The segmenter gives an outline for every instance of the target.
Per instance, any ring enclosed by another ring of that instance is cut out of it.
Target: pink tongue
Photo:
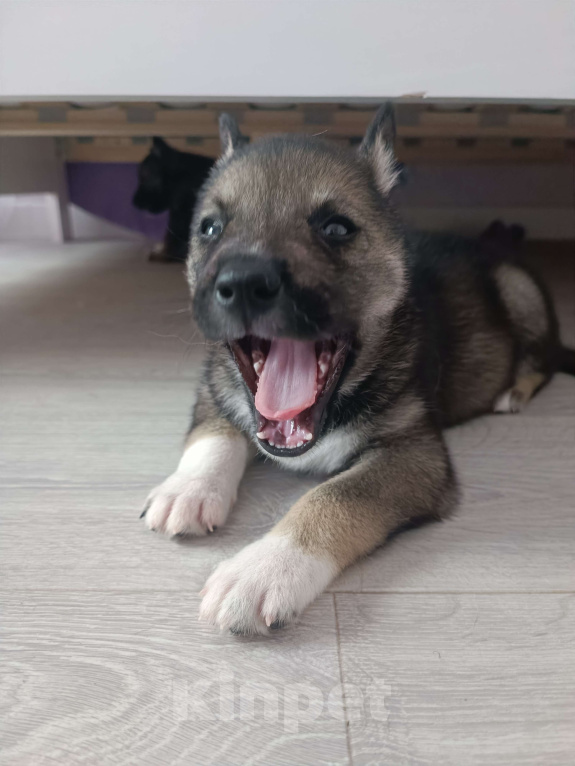
[[[288,420],[314,404],[316,396],[316,374],[317,362],[314,342],[299,341],[281,338],[272,340],[263,371],[259,381],[255,401],[256,409],[266,418],[272,420]]]

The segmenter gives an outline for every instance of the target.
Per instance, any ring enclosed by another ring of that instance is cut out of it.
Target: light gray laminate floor
[[[0,762],[9,766],[215,764],[384,764],[388,766],[573,765],[575,756],[575,379],[561,375],[519,416],[489,416],[450,432],[449,438],[463,487],[462,507],[451,521],[405,534],[343,575],[304,615],[301,623],[267,639],[245,639],[217,633],[197,621],[200,588],[214,565],[263,533],[312,482],[260,464],[249,471],[229,525],[210,538],[176,543],[147,532],[137,516],[148,490],[175,468],[204,345],[188,323],[186,289],[180,267],[148,263],[137,245],[103,243],[54,246],[0,245],[1,407],[0,503],[2,671],[0,683]],[[566,340],[575,343],[575,261],[548,252],[544,263],[558,300]]]

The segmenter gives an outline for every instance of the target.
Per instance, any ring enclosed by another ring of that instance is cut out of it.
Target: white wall
[[[147,242],[147,238],[140,233],[107,221],[73,204],[69,204],[69,211],[71,226],[71,238],[78,241],[89,240],[116,240],[140,242],[142,243]]]
[[[0,0],[0,98],[161,97],[224,98],[374,98],[425,93],[428,97],[531,99],[575,99],[575,0],[187,0]]]
[[[52,138],[27,138],[5,137],[0,139],[0,239],[20,238],[18,231],[25,237],[27,228],[26,220],[29,216],[29,233],[31,239],[43,239],[45,231],[47,238],[57,241],[70,239],[70,225],[67,202],[68,198],[64,166],[58,150],[58,142]]]
[[[0,242],[11,241],[46,241],[60,243],[63,239],[59,213],[58,199],[55,194],[47,193],[33,193],[35,194],[0,195]]]
[[[62,178],[62,164],[58,156],[56,141],[52,138],[30,138],[2,137],[0,141],[0,194],[25,194],[43,192],[55,192],[59,189]]]
[[[32,194],[0,194],[0,242],[26,242],[37,241],[61,243],[64,239],[61,224],[58,195],[51,193],[34,193]],[[75,205],[69,203],[67,212],[70,224],[69,239],[77,241],[109,240],[147,243],[146,237],[129,229],[114,224],[90,213]]]

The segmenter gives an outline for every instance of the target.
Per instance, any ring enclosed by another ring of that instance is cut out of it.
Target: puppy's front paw
[[[211,476],[195,478],[185,474],[176,472],[150,493],[146,504],[145,521],[148,528],[171,536],[180,535],[204,535],[223,525],[236,498],[229,492],[223,481]]]
[[[316,557],[305,553],[287,538],[271,534],[246,547],[233,558],[221,563],[208,580],[202,592],[204,596],[200,609],[200,619],[238,634],[267,634],[269,629],[281,627],[294,618],[322,592],[338,571],[335,564],[328,559]]]

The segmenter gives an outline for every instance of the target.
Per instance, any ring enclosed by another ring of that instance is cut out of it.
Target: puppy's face
[[[170,149],[160,138],[154,138],[151,151],[140,164],[138,168],[138,187],[133,197],[133,203],[135,207],[156,214],[163,212],[168,209],[170,201],[169,190],[167,186],[166,169],[167,155]]]
[[[250,146],[240,145],[236,126],[224,119],[222,134],[224,153],[200,197],[194,218],[188,271],[196,320],[208,338],[227,342],[253,403],[260,446],[275,455],[296,456],[311,448],[320,434],[329,399],[350,391],[369,371],[375,339],[405,293],[403,251],[393,212],[386,199],[398,175],[389,142],[391,114],[381,112],[357,154],[314,138],[290,137],[268,138]]]

